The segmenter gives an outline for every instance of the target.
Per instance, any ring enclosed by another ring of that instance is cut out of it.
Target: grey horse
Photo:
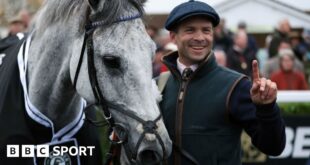
[[[143,13],[143,0],[46,0],[34,19],[28,37],[19,51],[18,60],[20,76],[23,88],[26,113],[35,121],[47,127],[52,127],[52,143],[62,138],[72,136],[80,127],[67,127],[72,124],[79,125],[78,121],[85,118],[83,110],[87,104],[98,104],[105,109],[104,113],[107,120],[114,119],[112,124],[115,133],[120,136],[127,132],[122,149],[121,164],[151,164],[158,163],[169,155],[171,151],[172,144],[165,127],[157,104],[160,99],[160,94],[155,83],[152,79],[152,56],[154,55],[155,45],[146,32],[142,21],[140,17]],[[63,134],[67,131],[71,134]],[[110,113],[111,117],[105,113]]]

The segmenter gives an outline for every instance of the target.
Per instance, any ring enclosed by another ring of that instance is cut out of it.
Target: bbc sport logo
[[[95,146],[73,146],[67,147],[69,146],[53,146],[51,150],[53,151],[50,151],[50,146],[48,145],[7,145],[7,157],[13,158],[26,157],[36,157],[40,158],[55,157],[61,156],[64,157],[69,155],[70,156],[92,156],[94,152]]]

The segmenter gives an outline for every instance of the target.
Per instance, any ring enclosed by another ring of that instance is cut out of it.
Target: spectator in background
[[[278,53],[278,48],[280,44],[281,40],[285,39],[288,40],[288,36],[290,31],[291,31],[291,27],[289,21],[286,19],[284,19],[279,22],[277,27],[272,35],[272,38],[269,47],[268,54],[269,52],[269,57],[271,58],[277,55]]]
[[[170,42],[163,47],[161,47],[157,48],[155,56],[153,63],[153,77],[155,77],[159,76],[159,74],[163,72],[168,71],[168,68],[164,65],[163,64],[161,60],[163,56],[173,51],[177,51],[177,47],[174,43]]]
[[[279,56],[277,53],[277,56],[275,56],[266,61],[265,65],[264,65],[262,73],[264,77],[269,78],[272,73],[279,70],[280,69],[279,64]],[[278,48],[278,51],[281,51],[283,49],[292,49],[292,47],[288,39],[282,39]],[[295,57],[294,62],[294,69],[299,71],[304,72],[304,67],[302,63],[297,59]]]
[[[155,56],[153,62],[153,67],[152,65],[153,71],[153,77],[155,77],[159,76],[159,75],[161,72],[162,62],[160,61],[164,53],[164,51],[163,47],[160,47],[156,49]]]
[[[31,19],[31,15],[27,9],[22,9],[19,13],[19,17],[20,15],[21,19],[23,22],[26,29],[29,27]]]
[[[165,29],[159,29],[154,39],[154,40],[157,45],[157,47],[164,47],[166,45],[170,42],[171,42],[170,36],[168,31]]]
[[[20,32],[24,32],[26,30],[26,26],[20,15],[14,17],[10,19],[9,20],[9,28],[8,26],[9,32],[8,36],[12,36],[15,35]]]
[[[264,47],[258,49],[257,53],[256,54],[257,60],[258,58],[260,70],[264,70],[265,63],[266,63],[269,58],[268,52],[268,48],[271,40],[271,36],[267,36],[265,39],[265,43]]]
[[[237,31],[233,38],[234,44],[232,48],[231,47],[227,53],[227,66],[231,69],[244,74],[250,77],[252,77],[252,61],[256,59],[254,51],[249,49],[248,46],[248,39],[247,35],[245,31]]]
[[[309,51],[309,45],[307,45],[307,44],[303,39],[300,33],[296,31],[294,31],[290,33],[289,36],[292,47],[295,54],[299,61],[300,59],[301,63],[303,61],[305,61],[307,52]]]
[[[222,50],[216,49],[215,51],[214,49],[214,54],[216,61],[218,64],[219,65],[225,67],[227,66],[227,60],[226,53]]]
[[[225,20],[223,19],[221,19],[219,24],[216,28],[215,26],[214,35],[214,49],[221,49],[225,51],[226,52],[228,51],[231,46],[232,48],[233,43],[232,36],[233,34],[227,28],[226,30],[225,24]]]
[[[310,46],[310,29],[305,29],[304,28],[303,33],[302,35],[304,40],[306,44]]]
[[[170,54],[170,53],[178,50],[177,45],[175,43],[171,42],[167,43],[164,47],[164,54],[162,55],[165,55]],[[160,72],[163,72],[168,71],[168,67],[167,69],[166,65],[162,65],[161,68]],[[162,63],[162,60],[161,61]]]
[[[243,31],[247,34],[248,40],[248,49],[249,49],[255,52],[256,53],[258,49],[256,41],[254,37],[248,33],[247,28],[247,26],[245,22],[241,21],[238,25],[238,31]]]
[[[19,32],[24,32],[26,29],[26,27],[20,15],[16,15],[18,16],[13,17],[8,20],[9,24],[8,29],[8,36],[0,40],[0,52],[2,52],[9,47],[15,44],[20,41],[20,40],[24,35]],[[18,34],[19,33],[21,34]]]
[[[280,70],[276,72],[271,75],[271,81],[273,81],[276,83],[279,90],[307,90],[308,86],[304,76],[303,72],[297,71],[294,70],[294,61],[295,57],[294,52],[290,49],[283,49],[279,51],[279,58]]]
[[[302,34],[303,38],[304,41],[306,45],[307,45],[309,49],[307,53],[306,54],[305,58],[306,62],[310,62],[310,29],[304,29]],[[309,83],[310,81],[310,76],[309,78]]]

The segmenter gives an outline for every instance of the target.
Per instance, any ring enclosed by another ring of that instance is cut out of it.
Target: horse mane
[[[45,29],[49,26],[57,22],[63,21],[64,22],[68,21],[72,16],[76,16],[77,12],[83,12],[85,13],[79,16],[83,16],[80,21],[81,21],[81,27],[84,28],[85,23],[88,18],[86,10],[87,10],[88,6],[87,0],[45,0],[45,1],[41,9],[38,13],[36,19],[38,20],[34,22],[34,26],[39,25],[36,30],[41,29]],[[145,1],[143,0],[105,0],[104,4],[102,4],[95,10],[99,10],[92,16],[92,19],[102,21],[106,25],[110,25],[113,21],[122,16],[125,11],[130,12],[134,7],[139,13],[143,14],[144,12],[143,5]]]

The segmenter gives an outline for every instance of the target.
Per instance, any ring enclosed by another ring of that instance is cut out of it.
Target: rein
[[[85,33],[79,60],[74,78],[73,86],[76,88],[76,86],[85,50],[86,48],[87,55],[89,80],[90,80],[92,90],[96,100],[96,104],[100,106],[100,108],[103,112],[103,116],[109,125],[110,128],[114,130],[120,140],[116,142],[112,141],[112,145],[115,144],[122,144],[125,150],[128,160],[133,164],[137,164],[137,153],[140,146],[147,133],[155,135],[159,142],[161,146],[163,153],[163,159],[167,156],[163,141],[156,130],[157,129],[156,122],[161,119],[161,112],[156,119],[146,121],[136,115],[133,111],[129,110],[120,109],[115,105],[110,103],[104,98],[98,82],[94,60],[93,35],[94,30],[99,27],[105,25],[103,21],[92,22],[89,20],[85,27]],[[115,123],[115,121],[110,112],[110,108],[131,118],[137,121],[143,125],[143,131],[136,144],[133,151],[131,152],[127,139],[128,139],[128,129],[119,123]],[[113,24],[133,20],[141,17],[143,13],[139,13],[132,16],[121,17],[113,22]],[[111,161],[112,157],[107,153],[108,158],[107,165]]]

